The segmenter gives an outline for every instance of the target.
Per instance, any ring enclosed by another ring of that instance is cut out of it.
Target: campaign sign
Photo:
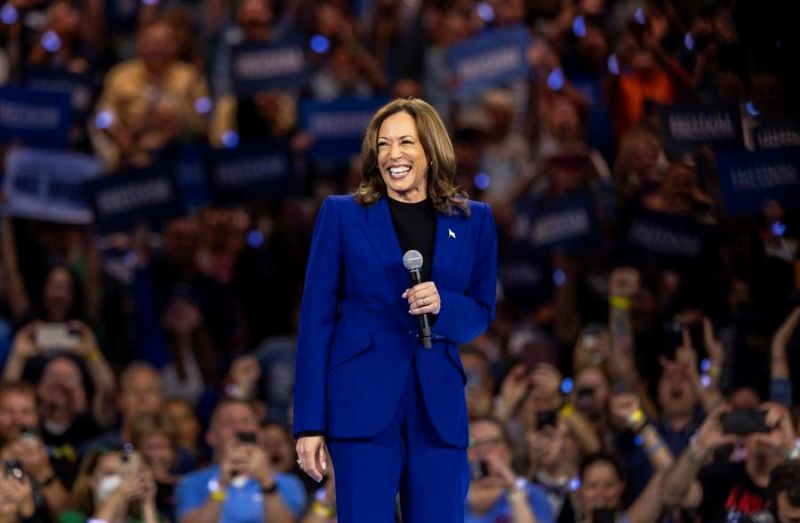
[[[307,81],[308,71],[305,49],[302,45],[284,43],[280,44],[266,42],[239,44],[232,49],[232,76],[235,93],[239,96],[245,96],[260,92],[278,88],[282,89],[303,87]]]
[[[82,188],[83,183],[100,175],[103,166],[89,155],[38,149],[19,148],[10,151],[6,157],[4,187],[7,203],[5,209],[8,215],[67,224],[87,224],[92,222],[92,212],[87,203]]]
[[[208,184],[207,162],[208,150],[204,145],[183,147],[178,153],[174,165],[175,179],[184,204],[188,211],[193,211],[210,203],[211,199]]]
[[[720,184],[727,211],[732,214],[748,214],[757,213],[767,201],[774,200],[787,207],[800,209],[800,148],[767,149],[754,151],[737,151],[718,154],[716,158]]]
[[[514,80],[527,77],[530,69],[527,53],[533,38],[522,25],[506,29],[486,31],[463,42],[450,47],[447,52],[447,63],[457,82],[455,95],[460,98],[468,98],[479,94],[489,88],[506,84]]]
[[[51,92],[68,92],[71,96],[71,107],[75,114],[84,117],[90,112],[93,93],[93,81],[90,74],[75,74],[62,69],[40,68],[30,68],[25,71],[25,83],[29,88]]]
[[[88,200],[94,211],[96,227],[104,234],[129,231],[142,223],[160,224],[171,218],[185,214],[185,210],[177,188],[171,168],[165,164],[157,164],[146,168],[122,170],[110,175],[87,182],[84,186]]]
[[[51,92],[15,87],[0,87],[0,142],[21,141],[24,145],[55,148],[65,148],[68,144],[68,137],[72,114],[70,106],[70,94],[65,92]]]
[[[787,147],[796,147],[800,146],[800,124],[792,120],[784,120],[786,121],[770,122],[759,125],[753,132],[753,141],[757,149],[767,149]]]
[[[529,200],[521,203],[519,209],[519,216],[516,226],[515,237],[525,238],[533,249],[551,250],[555,249],[573,251],[591,248],[596,244],[598,231],[597,222],[593,208],[594,201],[590,193],[584,192],[552,200],[543,198]]]
[[[529,310],[533,309],[550,300],[553,292],[552,268],[546,253],[532,249],[527,241],[515,241],[500,250],[498,257],[498,278],[506,301],[516,307]]]
[[[281,197],[294,192],[296,186],[292,172],[288,151],[288,145],[284,140],[271,142],[245,145],[232,149],[220,149],[212,151],[208,170],[210,191],[213,201],[219,204],[234,204],[250,201],[259,196],[268,196]]]
[[[362,140],[368,124],[375,112],[388,101],[384,98],[341,98],[336,100],[324,102],[307,101],[302,104],[300,109],[302,129],[310,134],[313,138],[313,144],[306,155],[310,161],[340,161],[345,162],[353,156],[360,153]]]
[[[658,106],[658,112],[661,125],[667,140],[667,149],[674,154],[694,153],[699,147],[704,145],[716,150],[741,148],[743,144],[743,135],[740,114],[737,107],[724,105],[682,105],[680,106]]]
[[[643,210],[639,210],[633,217],[628,230],[626,242],[626,250],[631,257],[639,261],[645,262],[655,259],[666,265],[677,266],[684,266],[695,262],[707,254],[713,238],[713,226],[701,224],[690,218]]]

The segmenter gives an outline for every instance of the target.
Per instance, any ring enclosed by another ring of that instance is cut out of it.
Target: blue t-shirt
[[[472,512],[469,507],[465,503],[465,523],[491,523],[511,521],[512,510],[506,495],[504,493],[486,513],[479,515]],[[539,487],[530,483],[527,488],[528,494],[528,498],[531,510],[536,519],[537,523],[553,523],[553,516],[551,508],[544,491]]]
[[[219,523],[263,523],[263,497],[259,483],[252,478],[248,478],[242,486],[230,485],[227,490]],[[176,512],[178,521],[182,520],[187,513],[203,505],[216,484],[219,473],[219,465],[213,465],[185,476],[178,486],[176,492]],[[274,473],[274,478],[278,488],[278,493],[292,513],[298,518],[303,514],[306,502],[306,493],[300,480],[291,474]]]

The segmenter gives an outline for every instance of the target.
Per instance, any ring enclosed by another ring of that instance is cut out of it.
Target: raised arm
[[[6,277],[6,281],[7,297],[13,318],[17,319],[23,316],[30,308],[30,300],[19,268],[15,237],[11,220],[8,216],[3,216],[0,220],[0,254]]]
[[[776,332],[773,337],[771,346],[770,383],[770,400],[789,406],[791,406],[792,401],[792,384],[789,373],[787,348],[793,334],[800,320],[800,307],[796,307],[790,314]]]

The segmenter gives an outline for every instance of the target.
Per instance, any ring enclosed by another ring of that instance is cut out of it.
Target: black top
[[[436,210],[429,198],[417,203],[405,203],[387,197],[394,227],[403,253],[409,250],[417,250],[422,254],[423,264],[421,271],[422,281],[430,281],[436,230]]]
[[[766,508],[769,500],[769,494],[767,489],[754,484],[746,470],[745,462],[716,461],[701,468],[698,474],[698,479],[702,487],[703,497],[699,510],[702,520],[707,523],[723,523],[731,521],[743,521],[745,516]]]

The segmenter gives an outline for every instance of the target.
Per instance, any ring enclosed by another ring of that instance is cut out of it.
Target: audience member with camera
[[[99,521],[111,523],[127,523],[133,521],[144,523],[157,523],[162,519],[157,512],[155,500],[156,489],[151,470],[131,444],[124,444],[122,448],[106,449],[95,449],[84,457],[79,475],[73,486],[70,509],[62,512],[58,519],[59,523],[81,523]]]
[[[668,472],[664,480],[663,501],[669,505],[680,505],[697,508],[705,523],[714,523],[736,521],[767,507],[769,499],[768,486],[771,472],[786,460],[787,454],[795,448],[795,434],[790,415],[784,406],[774,403],[763,403],[759,410],[734,410],[728,405],[721,405],[707,417],[687,449]],[[725,445],[734,445],[733,459],[712,459],[714,451]],[[745,458],[735,461],[736,456],[743,453]]]
[[[541,488],[518,476],[512,468],[511,444],[501,424],[493,418],[486,417],[472,420],[469,427],[470,441],[468,456],[472,478],[468,492],[465,509],[465,521],[469,523],[480,523],[496,521],[503,518],[513,523],[549,523],[553,521],[552,511],[547,499]]]
[[[176,493],[177,519],[180,523],[224,522],[233,523],[267,520],[271,523],[289,523],[301,516],[305,505],[305,492],[300,480],[293,476],[274,471],[270,457],[257,440],[257,433],[259,429],[257,412],[251,403],[242,400],[226,398],[219,402],[213,413],[206,440],[213,451],[215,464],[186,475],[178,485]]]

